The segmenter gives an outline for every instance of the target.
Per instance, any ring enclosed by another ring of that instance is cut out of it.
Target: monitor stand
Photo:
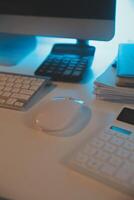
[[[77,47],[82,49],[85,53],[86,54],[88,55],[86,56],[94,56],[95,51],[95,47],[90,45],[89,46],[89,41],[87,40],[77,39],[76,47],[77,45]]]
[[[31,52],[35,49],[37,41],[36,40],[36,36],[26,35],[12,34],[4,33],[0,33],[0,65],[3,66],[12,66],[16,65],[23,59]]]

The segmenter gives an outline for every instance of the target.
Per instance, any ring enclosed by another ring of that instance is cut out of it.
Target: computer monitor
[[[23,42],[17,42],[19,47],[19,45],[28,44],[27,39],[31,38],[27,35],[33,36],[38,35],[45,36],[60,37],[69,38],[73,38],[84,41],[91,40],[100,40],[105,41],[110,40],[114,36],[115,28],[115,14],[116,0],[69,0],[65,1],[61,0],[56,0],[52,1],[48,0],[33,0],[33,2],[30,0],[25,1],[9,0],[1,0],[0,7],[0,35],[2,38],[2,44],[4,44],[4,40],[6,43],[8,38],[8,43],[14,43],[15,45],[13,38],[15,33],[15,37],[18,36],[18,41],[23,37]],[[4,37],[6,32],[8,33],[8,37]],[[32,36],[31,43],[35,42]],[[26,43],[24,42],[26,39]]]

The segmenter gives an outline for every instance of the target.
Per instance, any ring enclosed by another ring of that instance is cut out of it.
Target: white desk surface
[[[93,64],[93,72],[94,76],[90,78],[89,82],[81,84],[58,83],[56,88],[45,96],[34,106],[28,112],[21,112],[0,108],[0,195],[16,200],[83,200],[81,199],[88,200],[130,200],[131,198],[97,181],[73,171],[62,164],[61,161],[68,153],[84,140],[92,134],[92,132],[104,126],[104,125],[107,120],[105,113],[114,112],[121,108],[122,104],[111,103],[95,100],[92,94],[92,82],[93,78],[102,72],[112,60],[116,54],[116,51],[111,44],[100,45],[98,44]],[[27,117],[31,115],[33,110],[43,103],[45,100],[55,96],[70,96],[82,98],[91,109],[93,111],[91,119],[86,127],[82,131],[71,137],[57,137],[46,134],[36,130],[28,125],[27,121]],[[6,67],[0,67],[0,70],[32,74],[43,57],[44,53],[50,45],[44,40],[44,46],[40,42],[38,49],[29,56],[24,59],[18,66]],[[101,112],[104,112],[104,116],[102,116]]]

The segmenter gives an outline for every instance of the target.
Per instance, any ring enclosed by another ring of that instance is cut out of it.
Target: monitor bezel
[[[3,32],[9,33],[34,35],[45,36],[54,37],[71,38],[89,40],[94,40],[107,41],[111,40],[114,36],[115,32],[115,18],[111,20],[99,19],[80,19],[49,17],[24,16],[20,15],[2,15],[4,14],[0,15],[0,32],[5,33]]]

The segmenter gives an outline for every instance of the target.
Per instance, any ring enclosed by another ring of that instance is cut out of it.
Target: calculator
[[[51,80],[55,81],[68,82],[77,82],[81,81],[86,73],[87,69],[91,66],[93,59],[95,51],[95,47],[86,45],[82,46],[77,45],[73,44],[55,44],[52,49],[50,53],[37,69],[35,72],[35,75],[48,77],[52,79]]]
[[[103,130],[88,139],[82,146],[78,148],[72,153],[68,157],[65,162],[70,167],[74,170],[80,172],[88,177],[93,178],[106,184],[120,191],[130,195],[134,198],[134,109],[132,108],[124,107],[119,114],[117,118],[113,121],[112,125],[108,126]]]

